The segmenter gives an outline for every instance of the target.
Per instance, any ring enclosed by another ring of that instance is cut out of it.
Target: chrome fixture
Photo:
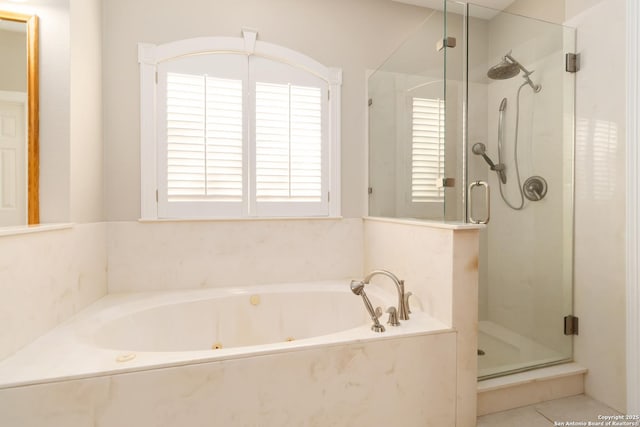
[[[528,178],[525,182],[523,186],[523,190],[525,197],[529,200],[533,201],[537,201],[542,200],[545,196],[547,192],[547,184],[545,179],[539,176],[533,176]]]
[[[410,311],[408,304],[408,299],[411,293],[405,294],[404,285],[404,281],[399,279],[392,273],[386,270],[374,270],[365,277],[362,284],[369,284],[372,278],[377,275],[382,275],[387,277],[391,279],[394,283],[396,287],[398,295],[398,304],[399,320],[408,320]]]
[[[513,78],[522,72],[525,82],[518,88],[517,92],[514,145],[514,169],[516,177],[520,201],[518,204],[512,204],[507,198],[503,189],[503,184],[506,185],[507,179],[502,159],[504,136],[504,118],[507,105],[507,99],[503,98],[500,103],[499,107],[498,130],[498,165],[503,165],[502,169],[498,171],[499,177],[499,188],[501,197],[507,205],[514,210],[523,210],[525,203],[525,196],[519,170],[518,151],[519,129],[520,103],[520,96],[522,88],[528,85],[533,89],[534,93],[538,93],[541,89],[541,85],[533,82],[530,77],[534,70],[530,71],[514,58],[510,51],[502,58],[501,62],[493,66],[488,70],[487,75],[490,79],[501,80]],[[475,144],[472,148],[473,154],[481,154],[476,151]],[[530,194],[535,198],[535,192]],[[491,170],[497,170],[492,167]]]
[[[511,55],[511,50],[502,58],[501,62],[493,66],[488,70],[487,75],[490,79],[497,80],[501,80],[513,78],[522,71],[523,73],[523,77],[528,85],[529,84],[536,93],[541,90],[541,84],[535,84],[530,78],[530,76],[535,70],[530,71],[527,69]]]
[[[473,189],[477,187],[483,187],[485,191],[485,197],[486,215],[484,219],[476,219],[473,206],[475,205],[470,200],[469,207],[469,221],[474,224],[486,224],[489,222],[490,218],[491,207],[490,202],[490,188],[488,183],[483,181],[473,181],[469,186],[469,200],[471,198],[473,193]]]
[[[490,157],[486,154],[486,147],[484,143],[479,142],[472,145],[472,151],[474,154],[482,156],[489,166],[491,170],[495,171],[502,182],[506,184],[506,180],[505,165],[502,163],[494,164]]]
[[[371,329],[375,332],[384,332],[385,330],[384,326],[380,324],[378,320],[378,316],[366,294],[364,290],[365,283],[361,281],[352,280],[350,286],[352,292],[356,295],[360,295],[363,299],[364,304],[373,322]]]
[[[387,309],[387,312],[389,315],[388,319],[387,324],[390,324],[392,326],[399,326],[400,324],[399,319],[398,321],[397,311],[395,307],[392,306]]]

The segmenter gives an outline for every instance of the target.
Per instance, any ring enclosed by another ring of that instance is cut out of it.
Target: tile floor
[[[479,417],[477,423],[477,427],[545,427],[554,426],[554,422],[581,421],[598,421],[598,415],[619,415],[619,413],[605,405],[584,395],[579,395],[537,404]]]

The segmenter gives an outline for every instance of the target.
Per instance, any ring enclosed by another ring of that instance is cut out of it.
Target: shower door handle
[[[487,224],[490,219],[490,188],[488,183],[483,181],[473,181],[469,186],[469,219],[471,223],[476,224]],[[486,219],[476,219],[474,216],[472,194],[474,187],[484,187],[485,191]]]

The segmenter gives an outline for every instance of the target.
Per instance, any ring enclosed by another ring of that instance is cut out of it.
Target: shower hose
[[[517,206],[511,203],[506,197],[503,191],[503,184],[499,176],[498,178],[500,194],[505,203],[513,210],[522,210],[524,206],[524,197],[521,180],[519,169],[518,154],[518,140],[519,126],[520,104],[520,96],[522,88],[529,84],[525,81],[519,88],[517,92],[516,107],[515,132],[514,143],[514,159],[515,169],[520,198],[520,204]],[[504,121],[501,121],[498,131],[499,143],[499,154],[501,157],[502,145],[502,141],[504,134]],[[502,110],[500,114],[505,114]]]

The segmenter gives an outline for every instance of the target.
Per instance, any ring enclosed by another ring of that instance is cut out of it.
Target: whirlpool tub
[[[443,425],[450,425],[455,413],[455,331],[422,311],[419,299],[412,297],[412,317],[395,327],[386,324],[386,313],[380,320],[387,327],[384,333],[372,332],[370,319],[361,298],[350,291],[349,280],[339,281],[128,294],[110,294],[0,363],[0,396],[9,390],[39,384],[49,393],[52,386],[79,387],[78,395],[91,402],[93,414],[114,406],[119,413],[139,413],[156,418],[135,425],[342,425],[334,419],[357,423],[393,421],[400,410],[412,412],[407,419],[415,419],[418,426],[428,417]],[[396,291],[390,283],[388,289],[368,284],[366,291],[374,306],[384,309],[397,303]],[[197,408],[205,413],[197,421],[187,418],[166,420],[154,405],[185,405],[185,417]],[[203,417],[216,423],[203,424]],[[312,415],[317,417],[317,422],[309,422]]]

